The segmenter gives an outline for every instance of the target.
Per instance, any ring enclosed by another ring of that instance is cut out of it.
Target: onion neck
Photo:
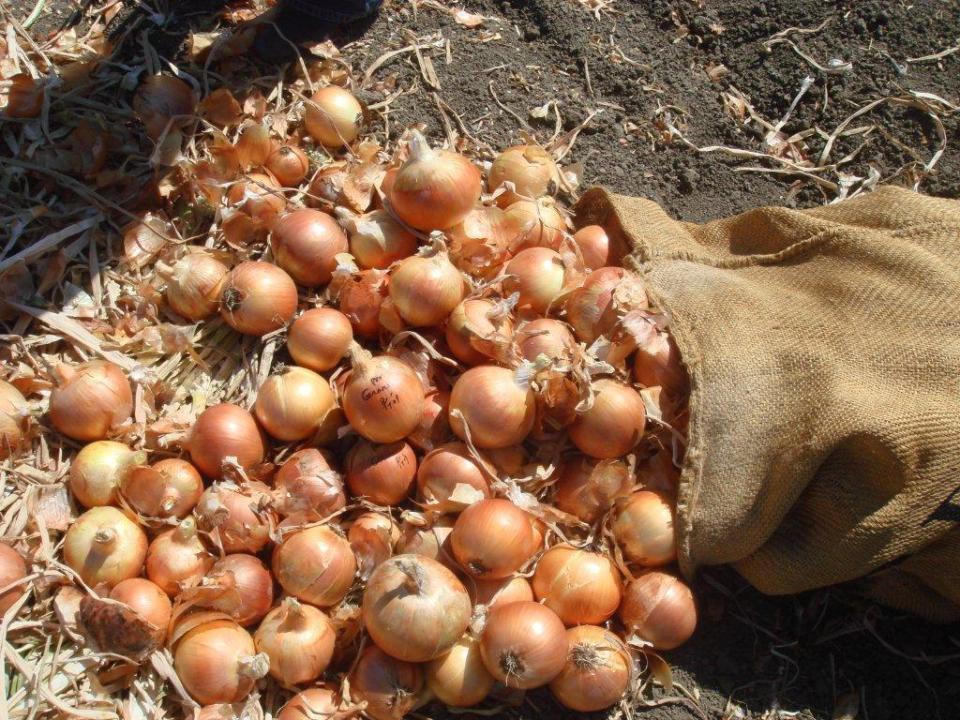
[[[420,595],[425,593],[426,577],[421,566],[412,560],[402,559],[396,562],[397,569],[404,575],[403,586],[410,594]]]
[[[184,543],[188,543],[196,538],[197,532],[196,522],[189,516],[180,522],[174,531],[173,537],[177,542]]]
[[[582,642],[574,645],[570,651],[570,660],[580,671],[589,671],[594,670],[602,664],[600,655],[595,646],[588,643]]]
[[[363,375],[365,367],[372,361],[373,357],[372,353],[367,350],[354,340],[352,340],[347,352],[352,368],[359,375]]]
[[[103,548],[107,548],[113,545],[117,539],[117,533],[115,529],[111,527],[103,527],[98,529],[93,538],[93,542],[97,545]]]
[[[430,157],[434,152],[423,134],[417,130],[412,130],[408,146],[411,161],[420,161]]]
[[[258,680],[266,676],[269,670],[269,656],[265,653],[259,653],[255,655],[245,656],[238,659],[238,668],[239,674],[252,680]]]

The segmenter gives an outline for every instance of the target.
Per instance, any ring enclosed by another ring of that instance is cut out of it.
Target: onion
[[[458,563],[473,577],[484,579],[504,578],[520,569],[531,557],[537,545],[529,514],[506,499],[492,498],[479,501],[465,509],[456,520],[450,540],[452,552]]]
[[[565,664],[568,648],[566,633],[563,624],[552,610],[536,602],[517,602],[490,609],[480,641],[482,657],[485,665],[494,678],[511,688],[530,689],[547,684],[561,672]]]
[[[226,276],[220,312],[225,321],[237,331],[245,334],[261,336],[283,327],[292,319],[297,307],[298,300],[296,287],[290,276],[282,269],[269,263],[260,261],[245,261],[233,268]]]
[[[317,679],[329,665],[334,650],[335,634],[332,623],[323,612],[311,606],[301,604],[298,600],[288,597],[265,617],[254,635],[255,644],[258,651],[266,653],[270,659],[270,675],[287,687]]]
[[[420,704],[420,696],[424,689],[424,679],[421,667],[415,664],[402,661],[389,656],[376,646],[369,646],[361,654],[349,678],[351,692],[355,699],[366,702],[364,712],[375,720],[400,720]]]
[[[522,472],[527,459],[526,452],[522,445],[517,444],[503,448],[491,449],[487,449],[484,454],[486,459],[490,461],[498,472],[504,475],[515,477],[519,476]]]
[[[133,267],[141,269],[153,261],[169,242],[167,238],[174,234],[173,227],[166,215],[161,212],[147,212],[141,214],[122,229],[124,260]]]
[[[433,391],[424,398],[423,411],[420,422],[416,428],[408,435],[407,440],[418,449],[427,452],[452,439],[452,431],[450,427],[448,413],[450,394],[444,391]]]
[[[387,294],[388,278],[383,271],[376,270],[366,270],[345,280],[340,289],[337,297],[340,311],[350,320],[354,333],[364,337],[376,337],[381,331],[380,316],[381,306]]]
[[[468,430],[471,441],[479,448],[490,449],[503,448],[521,443],[532,429],[535,419],[536,402],[532,390],[519,384],[513,371],[505,368],[492,366],[478,366],[468,370],[458,378],[452,390],[450,402],[450,422],[453,432],[462,439],[466,440]]]
[[[64,562],[77,573],[86,585],[93,587],[103,583],[111,588],[122,580],[138,576],[143,568],[147,550],[147,539],[142,529],[116,508],[106,506],[92,508],[79,517],[68,529],[64,538],[63,549]]]
[[[401,440],[418,427],[422,416],[425,391],[417,374],[401,360],[387,355],[372,357],[359,347],[354,355],[354,366],[346,381],[341,397],[342,406],[349,422],[360,435],[373,442],[389,443]]]
[[[408,231],[385,210],[376,210],[364,215],[348,220],[349,242],[350,251],[361,268],[371,268],[386,269],[395,262],[413,255],[417,248],[417,238]]]
[[[598,460],[578,455],[565,464],[555,485],[554,503],[557,509],[571,514],[586,523],[595,523],[607,512],[617,498],[627,494],[635,487],[635,480],[627,463],[619,459]]]
[[[256,553],[265,547],[270,540],[270,531],[273,524],[273,516],[269,509],[271,502],[269,490],[263,483],[252,481],[235,490],[220,484],[214,484],[203,493],[197,506],[196,513],[204,529],[209,532],[216,529],[223,550],[227,553],[243,552]]]
[[[214,564],[214,558],[205,548],[197,533],[196,523],[193,518],[185,518],[177,527],[161,532],[150,544],[146,556],[146,576],[171,597],[178,595],[182,588],[198,584]]]
[[[307,131],[316,141],[329,148],[340,148],[353,142],[359,135],[363,125],[363,108],[352,93],[337,86],[331,85],[317,90],[306,105],[304,121]]]
[[[604,228],[596,225],[588,225],[577,231],[573,237],[575,242],[579,248],[586,268],[594,270],[606,266],[615,264],[616,258],[611,247],[610,240]]]
[[[465,292],[465,284],[462,274],[450,261],[445,250],[428,257],[417,255],[401,261],[393,270],[390,277],[389,291],[390,297],[403,320],[413,327],[427,327],[441,324],[461,301]]]
[[[314,517],[323,518],[345,507],[346,502],[341,475],[331,468],[327,460],[318,449],[309,448],[294,453],[280,468],[274,477],[275,497],[279,511],[284,515],[309,515]]]
[[[516,191],[507,191],[500,195],[497,200],[501,207],[507,207],[524,198],[530,199],[555,194],[560,184],[559,169],[551,155],[540,146],[532,145],[513,146],[503,151],[494,161],[489,172],[488,183],[491,191],[495,191],[506,182],[512,182]]]
[[[619,322],[618,309],[614,301],[614,291],[627,279],[628,271],[618,267],[604,267],[592,272],[585,280],[583,286],[570,293],[565,303],[567,318],[580,340],[589,344],[600,336],[609,334]]]
[[[172,458],[159,461],[152,466],[133,467],[122,479],[120,489],[125,500],[139,514],[155,518],[182,518],[191,512],[198,502],[204,490],[203,480],[198,471],[189,463],[181,459]]]
[[[488,480],[482,469],[473,459],[466,445],[455,441],[439,447],[425,456],[420,464],[416,477],[419,496],[428,509],[441,513],[456,512],[479,499],[492,497]]]
[[[503,286],[506,293],[519,293],[519,307],[528,308],[538,315],[546,314],[555,298],[562,292],[565,282],[566,270],[563,259],[556,251],[543,247],[532,247],[520,251],[506,264],[505,271],[510,277],[504,278]]]
[[[469,365],[478,365],[488,361],[492,358],[502,357],[513,336],[513,323],[508,310],[503,304],[487,299],[468,299],[461,302],[451,313],[447,323],[446,332],[447,343],[456,358]]]
[[[120,485],[128,473],[136,466],[146,462],[146,453],[134,451],[124,444],[112,441],[96,441],[83,447],[74,459],[70,467],[69,480],[70,489],[76,499],[87,508],[117,504]]]
[[[229,615],[241,625],[248,626],[257,623],[270,611],[274,596],[273,579],[268,568],[257,558],[249,554],[235,553],[224,557],[216,562],[205,579],[204,584],[218,589],[215,596],[202,602],[203,606],[218,610]]]
[[[55,371],[61,382],[51,393],[49,403],[49,418],[56,430],[75,440],[88,441],[103,439],[115,428],[128,420],[132,411],[133,399],[129,381],[121,369],[112,363],[100,360],[94,360],[75,366],[60,365]]]
[[[653,644],[654,648],[660,650],[674,649],[688,640],[695,630],[697,619],[696,609],[692,593],[689,587],[679,579],[671,575],[656,571],[648,571],[635,578],[625,588],[623,601],[618,614],[628,631]]]
[[[645,566],[661,566],[676,560],[676,549],[673,510],[669,502],[657,493],[646,490],[642,490],[618,501],[612,525],[614,538],[627,561]]]
[[[323,307],[308,310],[295,320],[290,328],[287,339],[287,348],[295,362],[299,365],[318,372],[324,372],[336,366],[347,353],[353,338],[353,332],[349,318],[341,312],[331,308]]]
[[[24,579],[27,575],[27,568],[23,557],[15,550],[7,544],[0,543],[0,588],[6,587]],[[0,593],[0,618],[4,615],[7,611],[25,592],[25,583],[20,584]]]
[[[253,220],[255,227],[269,228],[275,224],[279,215],[283,211],[286,204],[286,199],[276,181],[272,176],[261,173],[251,173],[244,178],[233,183],[227,193],[227,200],[230,205],[236,207]]]
[[[554,362],[566,363],[574,359],[577,347],[576,340],[566,324],[558,320],[546,318],[539,318],[523,324],[517,331],[515,336],[518,348],[523,358],[528,361],[533,362],[541,355]]]
[[[466,589],[451,571],[438,562],[420,555],[405,554],[392,557],[381,564],[371,574],[364,592],[362,608],[364,625],[377,646],[391,656],[409,662],[424,662],[442,655],[460,639],[471,620],[471,603]]]
[[[298,147],[291,145],[282,145],[272,150],[263,165],[277,180],[283,187],[296,187],[305,179],[309,171],[309,160],[306,154]]]
[[[134,112],[144,125],[148,136],[153,140],[158,140],[165,131],[181,127],[191,120],[196,108],[196,97],[189,85],[177,78],[165,75],[153,75],[143,80],[134,94],[133,103]]]
[[[532,586],[537,599],[553,610],[566,625],[597,624],[603,623],[615,613],[621,601],[621,575],[610,559],[598,553],[580,550],[567,545],[557,545],[546,551],[539,561],[532,582]]]
[[[534,601],[534,594],[529,582],[521,576],[514,576],[505,579],[489,580],[475,580],[472,595],[475,605],[482,605],[490,608],[507,605],[516,602]]]
[[[450,243],[450,256],[455,265],[463,272],[478,278],[490,279],[498,273],[502,265],[509,258],[509,251],[517,232],[506,213],[497,206],[475,206],[462,222],[445,231]]]
[[[550,689],[557,699],[566,707],[579,712],[592,712],[602,710],[618,702],[628,688],[632,675],[632,658],[624,643],[615,635],[604,628],[591,625],[582,625],[567,630],[567,639],[569,651],[563,671],[550,683]]]
[[[642,398],[633,388],[610,379],[599,379],[594,384],[595,397],[591,408],[578,416],[569,429],[569,437],[582,452],[592,457],[603,459],[619,457],[629,452],[642,438],[645,426],[645,408]]]
[[[414,228],[426,231],[448,229],[463,221],[478,201],[481,193],[481,175],[478,169],[465,157],[449,151],[431,149],[425,138],[417,131],[413,131],[409,144],[410,157],[399,170],[390,189],[390,202],[395,212],[402,221]]]
[[[272,567],[274,575],[285,591],[303,601],[321,607],[329,607],[341,601],[353,583],[357,567],[356,560],[348,541],[327,526],[315,526],[288,536],[273,552]]]
[[[9,78],[10,85],[7,92],[7,103],[4,109],[4,116],[11,118],[19,118],[24,119],[38,117],[42,110],[44,94],[43,85],[26,73],[18,73]]]
[[[356,497],[363,497],[378,505],[385,506],[398,505],[405,500],[415,479],[417,466],[416,457],[411,447],[405,441],[381,445],[361,441],[348,453],[345,464],[346,481],[352,495]]]
[[[280,373],[269,377],[260,388],[254,408],[255,415],[265,430],[274,438],[286,442],[306,439],[316,433],[329,413],[336,408],[336,399],[326,380],[312,371],[302,367],[288,366]]]
[[[565,233],[566,223],[552,198],[543,198],[536,200],[520,200],[510,205],[506,210],[507,220],[516,231],[512,247],[519,248],[544,247],[556,250],[560,248]]]
[[[429,662],[423,669],[427,685],[437,698],[446,705],[456,707],[467,707],[475,705],[484,700],[493,688],[495,681],[484,665],[480,651],[479,641],[470,634],[466,634],[455,643],[453,647],[444,654]]]
[[[275,225],[272,235],[272,248],[277,264],[289,273],[297,283],[308,286],[324,285],[330,282],[333,271],[337,266],[336,255],[348,252],[348,242],[339,225],[330,215],[315,209],[301,208],[285,214]]]
[[[649,342],[639,347],[634,357],[634,380],[646,387],[660,386],[664,392],[676,398],[684,394],[688,388],[688,379],[677,348],[672,336],[658,331]]]
[[[397,553],[402,554],[414,554],[430,558],[437,561],[451,569],[458,569],[450,548],[450,537],[452,533],[452,525],[450,520],[441,517],[434,520],[431,525],[424,527],[412,525],[408,525],[404,528],[402,537],[397,547]]]
[[[151,581],[143,578],[130,578],[120,582],[110,591],[109,598],[126,605],[136,612],[140,617],[156,629],[154,638],[157,643],[162,644],[172,615],[172,605],[169,598],[160,587]]]
[[[0,380],[0,461],[12,455],[23,443],[26,430],[26,421],[29,416],[29,409],[25,398],[16,387],[6,381]]]
[[[230,404],[220,404],[208,408],[198,417],[187,444],[194,465],[207,477],[219,477],[223,471],[223,462],[228,457],[233,457],[242,468],[249,469],[263,462],[266,451],[266,443],[251,413],[236,405]]]
[[[273,149],[273,143],[270,137],[269,130],[266,126],[249,120],[241,129],[236,145],[237,157],[240,166],[244,171],[254,167],[264,166]]]
[[[188,320],[197,321],[207,318],[215,312],[219,305],[228,268],[213,256],[203,252],[193,252],[186,255],[176,263],[167,281],[166,298],[172,310]]]
[[[375,568],[392,556],[395,547],[400,539],[400,529],[390,516],[382,513],[374,512],[366,512],[357,517],[350,526],[347,537],[353,551],[360,562],[360,570],[361,578],[366,579]]]
[[[174,652],[174,668],[183,686],[192,697],[201,704],[232,703],[241,701],[251,692],[257,680],[266,674],[267,662],[256,654],[254,642],[249,633],[233,621],[225,620],[215,620],[191,629],[177,642]]]
[[[324,687],[314,687],[303,691],[289,699],[276,716],[276,720],[338,720],[341,716],[339,709],[340,705],[334,692]]]

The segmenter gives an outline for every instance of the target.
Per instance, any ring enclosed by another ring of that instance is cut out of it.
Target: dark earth
[[[584,164],[583,185],[602,184],[620,192],[653,198],[683,220],[702,221],[767,204],[815,206],[837,198],[835,170],[821,173],[829,183],[818,185],[798,177],[737,171],[744,167],[778,168],[776,161],[699,152],[670,133],[669,123],[697,147],[720,145],[763,153],[764,129],[725,110],[722,94],[741,93],[758,115],[774,126],[784,116],[808,75],[813,82],[782,129],[786,137],[810,129],[794,158],[817,159],[829,134],[854,111],[881,97],[905,97],[910,90],[931,93],[955,105],[960,101],[960,53],[907,63],[951,48],[960,42],[960,4],[946,0],[831,2],[820,0],[751,0],[725,1],[615,0],[597,16],[572,0],[469,0],[463,7],[488,18],[482,29],[463,28],[434,4],[390,1],[377,20],[342,30],[335,39],[358,76],[383,53],[438,32],[450,42],[450,64],[443,50],[423,51],[434,60],[441,99],[458,114],[476,141],[500,149],[518,140],[523,121],[539,140],[548,141],[555,131],[552,109],[546,119],[531,117],[530,110],[555,100],[565,132],[578,126],[594,110],[603,110],[586,125],[565,161]],[[761,597],[730,570],[705,570],[694,583],[702,614],[698,632],[686,646],[667,655],[676,684],[672,692],[657,688],[655,706],[633,708],[634,717],[664,720],[676,718],[791,718],[896,720],[960,718],[960,626],[936,626],[875,605],[840,587],[784,598]],[[852,194],[865,177],[914,187],[936,196],[960,197],[960,159],[955,146],[960,116],[938,103],[936,109],[950,145],[930,173],[923,169],[940,144],[936,122],[923,109],[888,101],[852,121],[848,128],[861,130],[836,140],[831,163],[866,144],[841,170]],[[407,125],[423,121],[437,142],[445,137],[440,111],[426,94],[414,56],[405,52],[378,69],[374,80],[396,75],[398,89],[420,88],[390,103],[390,137],[395,140]],[[216,29],[219,1],[171,2],[175,17],[150,36],[155,47],[170,60],[180,58],[188,29]],[[499,714],[511,718],[573,718],[544,692],[535,692],[522,705]],[[32,28],[38,36],[55,29],[71,15],[73,5],[56,0]],[[784,42],[765,48],[764,42],[789,27],[819,31],[789,35],[798,50],[822,67],[818,69]],[[438,707],[423,711],[432,717],[451,717]],[[505,112],[492,98],[490,84],[500,101],[517,116]],[[373,92],[365,100],[376,104],[384,96]],[[24,1],[23,16],[35,4]],[[481,43],[486,34],[501,38]]]

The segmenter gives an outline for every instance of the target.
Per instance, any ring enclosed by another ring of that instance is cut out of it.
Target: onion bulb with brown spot
[[[625,588],[623,601],[618,614],[628,633],[635,634],[640,638],[649,642],[658,650],[668,650],[676,648],[688,640],[696,628],[697,614],[693,595],[689,587],[678,578],[662,572],[651,570],[635,578]]]
[[[427,454],[420,463],[416,477],[419,497],[427,509],[440,513],[457,512],[479,499],[492,497],[489,481],[484,471],[473,458],[465,444],[456,441],[439,447]]]
[[[676,548],[673,507],[665,498],[657,493],[646,490],[641,490],[618,500],[611,527],[616,542],[624,557],[629,562],[650,567],[665,565],[676,559]]]
[[[229,615],[241,625],[248,626],[257,623],[270,611],[274,596],[273,579],[269,570],[257,557],[242,553],[236,553],[225,556],[215,563],[204,580],[204,585],[213,588],[210,599],[202,601],[200,605],[217,610]]]
[[[301,515],[318,518],[323,518],[343,508],[346,504],[342,477],[330,465],[326,457],[316,448],[308,448],[292,454],[274,476],[275,504],[281,514],[286,516]]]
[[[297,187],[306,177],[309,170],[309,160],[306,154],[299,147],[292,145],[281,145],[271,151],[263,164],[283,187]]]
[[[145,452],[133,450],[123,443],[103,440],[93,442],[83,447],[71,463],[68,482],[71,491],[76,500],[87,508],[109,505],[116,505],[121,484],[133,468],[146,462],[147,457]]]
[[[552,198],[542,198],[535,200],[518,200],[506,209],[507,220],[514,229],[513,248],[521,249],[536,247],[544,247],[556,250],[560,248],[566,229],[566,222]]]
[[[205,705],[219,703],[232,703],[244,700],[254,688],[256,681],[265,675],[269,666],[267,659],[257,655],[253,639],[248,632],[233,621],[225,620],[216,620],[199,625],[186,632],[174,646],[174,668],[184,687],[194,700]]]
[[[243,552],[256,553],[263,549],[270,540],[270,532],[274,519],[270,492],[268,486],[256,481],[249,481],[242,486],[234,488],[221,484],[215,484],[205,490],[197,505],[196,514],[206,532],[216,532],[225,553]]]
[[[349,218],[346,224],[349,234],[349,249],[361,268],[369,268],[386,269],[395,262],[411,256],[417,251],[417,238],[392,217],[387,211],[380,209],[358,217]]]
[[[352,549],[359,562],[361,579],[367,579],[373,570],[393,555],[393,551],[400,539],[400,528],[388,514],[377,512],[366,512],[357,517],[351,524],[347,536]]]
[[[605,628],[592,625],[582,625],[567,630],[568,654],[563,670],[550,684],[550,689],[556,698],[566,707],[578,712],[594,712],[610,707],[619,701],[626,691],[632,677],[632,657],[622,640]]]
[[[359,135],[363,125],[363,108],[353,94],[340,87],[331,85],[317,90],[306,104],[304,123],[308,133],[318,142],[328,148],[340,148],[353,142]]]
[[[171,310],[189,320],[196,321],[204,319],[215,313],[219,305],[228,268],[213,256],[203,252],[194,252],[186,255],[175,264],[167,281],[166,298]]]
[[[405,322],[414,327],[427,327],[439,325],[444,321],[463,299],[466,289],[464,279],[460,271],[452,264],[446,251],[441,250],[430,256],[416,255],[402,260],[391,272],[389,288],[389,294],[398,312]]]
[[[269,674],[286,687],[308,682],[315,680],[325,671],[332,657],[335,643],[335,633],[331,621],[322,611],[309,605],[302,604],[294,598],[288,597],[265,617],[253,637],[257,650],[267,654],[270,660]]]
[[[541,147],[536,145],[522,145],[508,148],[498,155],[490,168],[488,182],[491,191],[495,191],[506,182],[512,182],[516,191],[507,190],[498,197],[497,201],[500,206],[505,208],[523,199],[538,198],[542,196],[555,194],[560,184],[559,168],[551,155]]]
[[[16,387],[6,381],[0,380],[0,460],[5,459],[14,453],[22,444],[26,433],[29,410],[26,399]]]
[[[504,578],[521,569],[532,556],[537,544],[530,518],[526,512],[509,501],[501,498],[493,498],[480,501],[468,507],[458,516],[450,538],[451,549],[458,563],[473,577],[484,579]]]
[[[621,459],[598,460],[578,455],[571,458],[565,463],[555,484],[554,504],[559,510],[572,514],[584,522],[592,524],[601,518],[610,509],[617,498],[628,494],[635,486],[635,479],[627,462]]]
[[[123,580],[138,576],[142,570],[147,552],[147,538],[142,529],[117,508],[104,506],[90,509],[78,518],[67,530],[63,544],[64,563],[77,573],[85,584],[93,588],[102,583],[112,587]]]
[[[621,575],[611,560],[602,554],[574,548],[568,545],[557,545],[547,550],[539,561],[531,584],[537,599],[553,610],[566,625],[602,624],[616,612],[621,600]]]
[[[352,585],[357,568],[356,559],[348,541],[329,527],[320,525],[287,536],[282,543],[275,548],[272,559],[273,574],[285,591],[303,601],[319,607],[329,607],[340,602]]]
[[[170,600],[161,588],[150,580],[143,578],[130,578],[120,582],[110,591],[109,598],[122,603],[134,610],[137,614],[156,629],[154,637],[157,642],[162,644],[165,637],[172,613],[172,605]]]
[[[534,594],[529,582],[520,575],[506,578],[494,580],[474,580],[473,587],[471,594],[475,605],[483,605],[489,608],[506,605],[515,602],[534,601]]]
[[[176,458],[169,458],[157,462],[151,466],[134,467],[127,472],[122,479],[120,489],[125,501],[140,515],[156,518],[182,518],[191,512],[198,502],[204,490],[203,480],[198,471],[189,462]]]
[[[336,255],[348,252],[348,241],[337,222],[328,214],[311,208],[301,208],[283,215],[273,228],[271,243],[276,263],[301,285],[310,286],[324,285],[330,282],[334,270],[337,266]]]
[[[244,334],[261,336],[281,328],[291,320],[297,308],[298,299],[296,285],[290,276],[282,269],[273,264],[261,261],[245,261],[233,268],[225,278],[220,311],[222,317],[232,328]]]
[[[342,407],[349,422],[360,435],[373,442],[386,443],[396,442],[404,438],[418,426],[422,416],[425,391],[419,378],[412,368],[397,358],[387,355],[371,356],[359,347],[354,354],[353,368],[348,377],[341,396]]]
[[[187,444],[194,465],[207,477],[218,477],[222,475],[224,459],[233,456],[241,467],[248,469],[262,463],[266,452],[266,443],[252,414],[239,406],[225,403],[210,407],[203,411],[195,423]]]
[[[0,543],[0,588],[4,588],[22,580],[27,576],[27,566],[21,554],[5,543]],[[0,593],[0,618],[22,596],[26,588],[25,583],[20,584]]]
[[[178,526],[161,532],[150,544],[146,557],[146,576],[171,597],[178,595],[182,588],[198,584],[214,564],[214,558],[206,549],[197,532],[196,522],[191,516],[181,521]]]
[[[61,365],[55,371],[60,382],[51,392],[48,412],[50,420],[56,430],[75,440],[88,441],[103,439],[114,429],[129,419],[133,408],[133,397],[129,381],[124,373],[118,366],[104,360],[94,360],[74,366]]]
[[[399,660],[388,655],[376,646],[372,645],[364,649],[349,677],[351,693],[359,701],[366,702],[364,712],[375,720],[401,720],[421,703],[421,696],[424,691],[424,679],[422,669],[420,665]]]
[[[456,707],[469,707],[477,704],[487,697],[493,688],[495,681],[484,665],[480,651],[479,641],[470,634],[465,634],[454,646],[443,655],[427,663],[424,668],[424,674],[428,686],[437,698],[446,705]]]
[[[570,439],[584,454],[600,459],[616,458],[624,455],[634,448],[643,436],[646,421],[644,401],[633,388],[611,379],[601,379],[594,382],[594,401],[592,407],[579,415],[568,431]]]
[[[292,323],[287,338],[287,348],[296,363],[316,372],[323,372],[334,368],[346,355],[353,340],[353,331],[349,318],[338,310],[327,307],[308,309]]]
[[[504,279],[503,286],[506,294],[519,293],[519,307],[529,309],[539,315],[545,315],[553,302],[562,293],[566,279],[566,267],[559,253],[547,247],[530,247],[520,251],[507,263],[505,270],[508,276]]]
[[[494,678],[510,688],[529,689],[546,685],[560,673],[565,665],[568,649],[566,632],[562,622],[553,611],[543,605],[533,602],[517,602],[490,609],[481,638],[481,653],[485,665]]]
[[[513,323],[508,307],[493,300],[479,298],[464,300],[455,307],[448,318],[445,336],[451,351],[458,360],[470,366],[478,365],[506,355],[506,349],[513,337]]]
[[[345,462],[346,481],[351,493],[355,497],[362,497],[378,505],[385,506],[398,505],[406,499],[416,476],[417,467],[416,456],[411,447],[406,442],[397,442],[386,444],[375,444],[361,440],[350,450]]]
[[[559,320],[547,318],[539,318],[527,322],[520,326],[515,334],[516,343],[522,357],[529,362],[534,362],[541,355],[554,362],[566,363],[574,359],[577,346],[575,338],[567,325]]]
[[[196,108],[197,99],[195,94],[188,84],[178,78],[166,75],[154,75],[148,77],[141,82],[134,95],[133,102],[134,112],[144,125],[148,136],[153,140],[158,140],[164,132],[176,129],[185,125],[191,120]]]
[[[476,447],[486,449],[504,448],[521,443],[533,428],[536,411],[535,397],[531,388],[520,385],[514,371],[500,367],[485,365],[469,369],[458,378],[452,389],[450,401],[450,424],[453,432],[464,441],[469,437]]]
[[[295,366],[287,366],[280,373],[270,376],[259,389],[254,409],[255,415],[264,429],[273,437],[284,442],[303,440],[317,432],[330,412],[336,407],[336,399],[326,379],[311,370]]]
[[[614,264],[617,260],[612,248],[609,237],[604,229],[597,225],[588,225],[578,230],[573,237],[575,242],[579,248],[586,269],[593,270]]]

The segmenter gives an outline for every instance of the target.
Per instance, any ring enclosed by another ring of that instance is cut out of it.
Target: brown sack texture
[[[646,281],[652,297],[665,312],[691,378],[689,448],[679,491],[677,525],[681,569],[689,575],[702,565],[731,563],[759,590],[772,594],[792,593],[860,578],[868,594],[881,601],[943,622],[960,618],[960,232],[960,201],[932,198],[890,187],[851,200],[811,210],[764,208],[702,225],[674,221],[654,202],[590,190],[577,207],[577,224],[602,224]]]

